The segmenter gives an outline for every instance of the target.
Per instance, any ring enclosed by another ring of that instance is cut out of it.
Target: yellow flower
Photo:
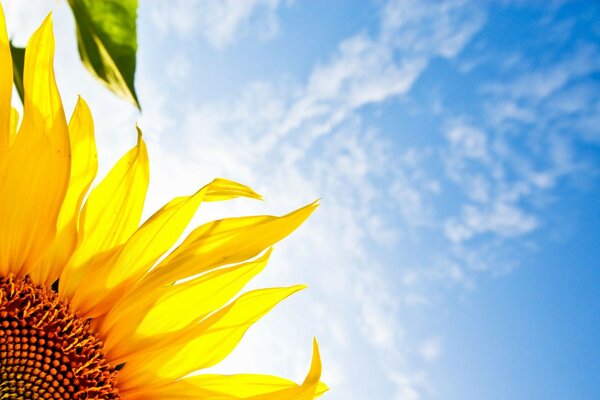
[[[54,40],[49,16],[28,42],[24,71],[24,115],[19,128],[17,111],[11,107],[12,65],[3,12],[0,7],[0,399],[142,399],[146,400],[197,399],[314,399],[327,389],[320,381],[321,364],[316,341],[309,373],[301,385],[274,376],[190,374],[217,364],[232,351],[249,327],[279,302],[304,287],[297,286],[249,291],[232,300],[248,281],[265,267],[271,246],[295,230],[318,205],[313,203],[284,216],[260,216],[223,219],[197,227],[179,246],[163,257],[178,239],[201,202],[226,200],[238,197],[261,198],[250,187],[218,178],[192,195],[173,199],[139,227],[149,176],[147,150],[139,133],[137,145],[122,157],[103,180],[87,194],[98,167],[91,114],[83,99],[79,100],[68,125],[53,75]]]

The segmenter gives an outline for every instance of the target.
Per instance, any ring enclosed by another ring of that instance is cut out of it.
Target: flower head
[[[283,299],[304,287],[298,286],[254,290],[235,297],[245,284],[265,267],[273,245],[296,229],[318,205],[313,203],[281,217],[263,216],[224,219],[199,226],[172,252],[172,248],[202,202],[227,200],[239,197],[261,198],[247,186],[218,178],[191,195],[175,198],[139,226],[149,178],[148,157],[140,132],[137,145],[124,155],[101,182],[88,192],[97,170],[92,118],[86,103],[80,98],[68,125],[53,74],[54,41],[50,16],[28,41],[24,70],[24,111],[20,127],[18,112],[11,106],[12,64],[4,17],[0,8],[0,399],[266,399],[315,399],[327,389],[320,381],[321,365],[316,341],[309,373],[302,384],[267,375],[237,375],[191,374],[219,363],[232,351],[248,328]]]

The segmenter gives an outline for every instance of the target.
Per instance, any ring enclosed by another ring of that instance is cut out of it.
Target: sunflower
[[[202,201],[219,201],[242,197],[261,199],[250,187],[218,178],[191,195],[175,198],[139,226],[149,178],[147,151],[139,129],[137,145],[121,158],[102,181],[87,193],[98,169],[91,113],[80,97],[68,125],[53,74],[54,40],[50,15],[30,39],[25,56],[23,117],[19,127],[19,115],[11,105],[13,69],[4,16],[0,7],[0,399],[126,399],[130,400],[203,399],[314,399],[327,389],[320,381],[321,365],[317,343],[313,343],[313,358],[307,375],[302,385],[274,376],[245,374],[237,375],[198,374],[202,370],[220,362],[233,350],[248,328],[282,300],[301,289],[303,285],[255,290],[237,296],[247,282],[265,267],[273,245],[296,229],[317,207],[316,202],[283,216],[258,216],[224,219],[199,226],[170,252]]]

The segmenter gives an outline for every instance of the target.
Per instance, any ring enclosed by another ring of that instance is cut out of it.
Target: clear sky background
[[[191,193],[214,177],[227,177],[248,184],[266,197],[265,203],[243,200],[202,207],[195,222],[250,213],[283,213],[321,197],[322,207],[296,234],[277,246],[267,270],[252,287],[308,283],[310,288],[287,301],[249,331],[239,348],[214,371],[274,373],[301,381],[309,365],[311,337],[316,335],[322,347],[325,381],[332,387],[325,399],[423,400],[600,399],[600,184],[600,7],[597,2],[457,1],[350,1],[334,0],[162,1],[140,0],[137,86],[143,110],[142,115],[90,78],[78,61],[72,17],[65,1],[4,1],[11,36],[21,45],[52,8],[57,38],[56,74],[68,114],[73,109],[78,92],[89,102],[95,119],[102,173],[135,142],[135,121],[143,128],[151,156],[151,184],[146,216],[174,196]]]

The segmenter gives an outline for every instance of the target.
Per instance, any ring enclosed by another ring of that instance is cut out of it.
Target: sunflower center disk
[[[90,328],[89,321],[78,318],[70,309],[66,302],[60,300],[57,294],[48,288],[33,284],[29,277],[21,278],[12,275],[0,276],[0,400],[11,399],[27,400],[36,399],[96,399],[100,400],[120,399],[115,383],[116,369],[105,361],[102,342],[94,334]]]

